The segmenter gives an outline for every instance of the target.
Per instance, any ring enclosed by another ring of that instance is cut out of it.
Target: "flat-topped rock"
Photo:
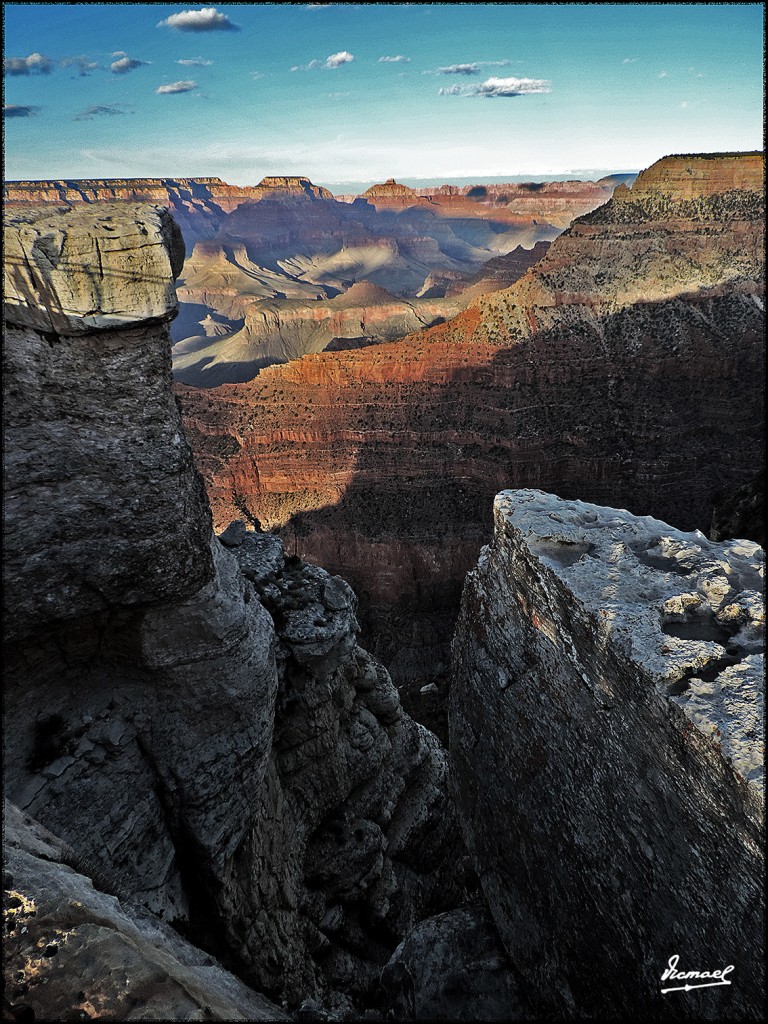
[[[622,183],[613,195],[618,199],[635,198],[647,192],[660,192],[677,199],[689,199],[721,193],[737,189],[747,191],[764,192],[764,154],[760,152],[735,152],[733,153],[676,155],[667,156],[657,161],[638,175],[630,190]]]
[[[185,249],[181,233],[166,209],[148,204],[104,203],[95,208],[85,206],[55,209],[6,207],[4,230],[4,314],[7,322],[66,335],[121,328],[151,321],[168,321],[176,315],[177,303],[173,282],[182,269]]]

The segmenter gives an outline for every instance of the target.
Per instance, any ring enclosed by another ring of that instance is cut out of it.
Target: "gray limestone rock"
[[[3,397],[4,417],[4,566],[7,607],[5,634],[14,637],[49,623],[194,593],[212,576],[209,546],[211,519],[202,481],[195,469],[171,388],[170,344],[165,321],[175,314],[173,276],[180,268],[177,230],[166,210],[147,205],[106,204],[96,210],[30,211],[6,210]],[[102,252],[101,263],[90,250]]]
[[[143,203],[100,203],[94,206],[50,208],[6,207],[4,239],[4,297],[6,322],[64,336],[137,326],[146,321],[171,320],[178,312],[174,282],[182,268],[186,251],[181,233],[167,209]]]
[[[685,534],[650,518],[524,490],[503,492],[495,500],[495,537],[467,578],[453,650],[450,726],[456,789],[465,837],[496,927],[536,1012],[557,1017],[761,1019],[763,991],[762,727],[764,619],[762,550],[749,541],[710,542],[700,533]],[[681,971],[717,971],[733,964],[732,985],[664,994],[662,974],[677,954]]]
[[[34,1020],[72,1020],[94,1018],[124,1020],[162,1020],[275,1021],[290,1020],[286,1013],[249,989],[211,957],[199,950],[151,915],[135,907],[128,907],[101,891],[72,866],[73,851],[6,800],[4,812],[4,976],[6,997],[18,1014],[24,1006],[34,1012]]]

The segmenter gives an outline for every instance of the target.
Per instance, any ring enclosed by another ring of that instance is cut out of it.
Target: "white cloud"
[[[4,74],[14,76],[36,74],[49,74],[53,68],[53,62],[50,58],[36,52],[24,57],[12,57],[4,59]]]
[[[110,64],[110,70],[115,74],[126,74],[133,70],[142,66],[148,66],[148,62],[131,58],[124,56]]]
[[[501,67],[510,65],[509,59],[498,61],[479,61],[468,63],[460,63],[438,67],[436,73],[440,74],[469,76],[477,74],[482,68],[489,67]]]
[[[449,88],[440,88],[439,95],[481,96],[490,98],[497,97],[514,97],[524,95],[551,93],[551,82],[547,80],[541,80],[526,78],[502,78],[490,77],[484,83],[467,86],[454,85]]]
[[[187,10],[171,15],[167,18],[157,23],[157,27],[168,27],[179,31],[190,32],[225,31],[239,31],[240,26],[232,22],[226,15],[217,11],[215,6],[198,10]]]
[[[382,63],[401,63],[410,62],[411,58],[401,55],[397,55],[395,56],[383,56],[378,59],[378,62]]]
[[[156,89],[156,94],[173,94],[189,92],[197,88],[197,83],[191,79],[184,81],[179,81],[171,83],[163,84]]]
[[[325,67],[330,69],[335,68],[347,63],[354,61],[353,55],[347,51],[341,51],[329,56],[326,60]]]
[[[255,80],[259,80],[265,77],[264,73],[254,70],[249,72],[251,79]]]
[[[211,66],[214,62],[210,60],[199,57],[198,58],[186,59],[180,59],[176,61],[179,65],[197,67],[204,67]]]
[[[680,103],[680,107],[683,109],[687,108],[688,106],[688,101],[685,101],[685,100]]]
[[[625,65],[637,62],[638,58],[634,58],[628,57],[621,62]]]
[[[663,70],[659,72],[658,77],[661,79],[666,78],[668,74],[666,70]]]
[[[473,63],[455,64],[437,68],[438,73],[448,75],[454,74],[457,75],[473,75],[478,73],[480,69],[479,63],[475,62]]]
[[[340,51],[327,57],[325,61],[314,59],[305,65],[296,65],[291,67],[291,72],[302,71],[308,71],[322,69],[335,69],[347,63],[353,62],[355,58],[352,54],[347,51]]]

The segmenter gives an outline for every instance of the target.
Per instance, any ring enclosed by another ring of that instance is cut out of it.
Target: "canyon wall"
[[[77,850],[79,870],[97,879],[97,887],[176,926],[256,989],[292,1006],[316,996],[343,1010],[371,999],[385,961],[417,919],[455,905],[461,891],[462,851],[448,790],[446,757],[436,738],[406,716],[387,671],[357,644],[356,598],[346,582],[283,552],[280,540],[234,525],[218,540],[172,395],[167,321],[176,312],[172,281],[180,266],[179,236],[163,208],[122,203],[44,212],[7,207],[4,406],[6,442],[5,790],[12,803]],[[110,999],[108,970],[94,987],[95,999]]]
[[[203,391],[179,387],[188,435],[208,490],[217,529],[237,515],[280,531],[289,549],[343,574],[359,592],[365,641],[416,694],[430,678],[444,675],[447,650],[464,575],[490,533],[492,496],[503,487],[538,486],[559,494],[651,514],[686,529],[708,529],[715,496],[744,484],[763,462],[764,199],[753,187],[763,163],[759,154],[693,161],[699,170],[696,200],[665,185],[665,160],[644,174],[660,183],[648,192],[621,189],[609,203],[580,219],[553,242],[543,259],[510,288],[480,299],[452,320],[395,343],[352,351],[310,355],[283,367],[270,367],[248,384]]]
[[[467,579],[454,643],[450,703],[451,751],[463,831],[497,928],[534,1011],[549,1019],[762,1020],[764,993],[763,735],[765,615],[763,550],[749,541],[710,542],[700,533],[682,533],[651,517],[554,497],[537,490],[504,491],[496,498],[494,538]],[[663,973],[677,956],[677,971],[726,971],[727,987],[702,987]]]

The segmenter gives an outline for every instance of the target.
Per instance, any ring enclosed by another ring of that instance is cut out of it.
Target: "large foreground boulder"
[[[700,532],[682,533],[653,518],[554,497],[539,491],[521,489],[496,496],[494,538],[467,579],[453,651],[450,727],[457,796],[466,840],[501,939],[536,1011],[555,1017],[760,1019],[763,994],[762,740],[764,639],[763,550],[750,541],[709,542]],[[687,971],[723,972],[729,983],[685,990]]]

